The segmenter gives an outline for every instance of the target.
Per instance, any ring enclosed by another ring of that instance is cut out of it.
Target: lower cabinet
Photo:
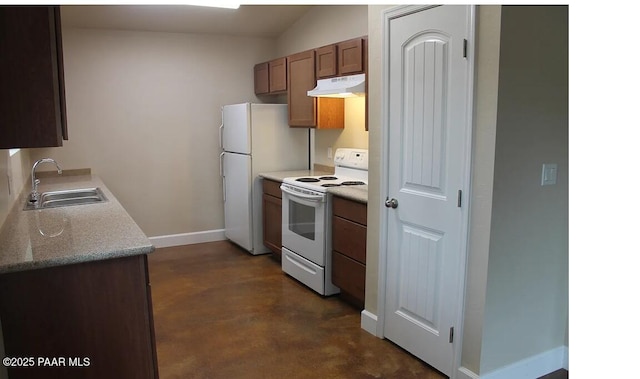
[[[263,244],[273,252],[274,259],[281,260],[282,232],[282,197],[280,187],[280,183],[273,180],[263,179],[263,187],[262,208],[263,218],[262,222],[263,226]]]
[[[361,309],[364,309],[366,266],[366,240],[367,228],[366,224],[367,208],[366,204],[353,201],[338,197],[333,197],[332,233],[332,283],[341,289],[341,297]]]
[[[144,379],[158,378],[152,306],[146,254],[5,274],[0,275],[0,315],[4,340],[5,356],[22,359],[19,366],[7,365],[9,378],[139,378]]]

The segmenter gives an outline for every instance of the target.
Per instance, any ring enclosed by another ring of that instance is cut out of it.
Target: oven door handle
[[[320,202],[324,199],[324,195],[309,195],[300,193],[293,191],[288,188],[281,186],[280,188],[283,192],[295,197],[302,198],[308,200],[319,202]]]

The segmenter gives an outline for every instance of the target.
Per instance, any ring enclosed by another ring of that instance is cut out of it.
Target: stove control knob
[[[394,198],[391,199],[387,198],[385,202],[385,206],[388,208],[392,208],[394,209],[398,207],[398,201]]]

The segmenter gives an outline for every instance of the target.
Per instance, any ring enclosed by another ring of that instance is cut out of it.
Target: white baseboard
[[[149,237],[149,239],[156,248],[170,247],[184,245],[225,240],[224,229],[218,230],[211,230],[196,232],[161,236]]]
[[[535,379],[560,369],[564,368],[568,370],[568,346],[562,346],[522,360],[495,370],[481,376],[482,379],[511,379],[515,378],[530,379]]]
[[[470,370],[464,367],[459,367],[456,379],[480,379],[479,375],[476,374]]]
[[[361,313],[361,328],[373,335],[377,337],[377,315],[374,314],[364,309]]]

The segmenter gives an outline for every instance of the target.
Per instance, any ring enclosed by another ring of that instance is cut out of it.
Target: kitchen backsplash
[[[2,226],[8,214],[28,180],[30,173],[30,155],[28,149],[23,149],[16,151],[13,155],[11,150],[3,149],[0,152],[0,171],[3,175],[0,175],[0,226]]]
[[[345,98],[345,125],[344,129],[338,129],[316,130],[312,129],[315,134],[315,146],[314,164],[329,166],[333,166],[333,154],[337,148],[347,147],[369,149],[369,133],[365,129],[365,97],[358,97],[356,98]],[[328,148],[331,148],[331,157],[328,156]]]

